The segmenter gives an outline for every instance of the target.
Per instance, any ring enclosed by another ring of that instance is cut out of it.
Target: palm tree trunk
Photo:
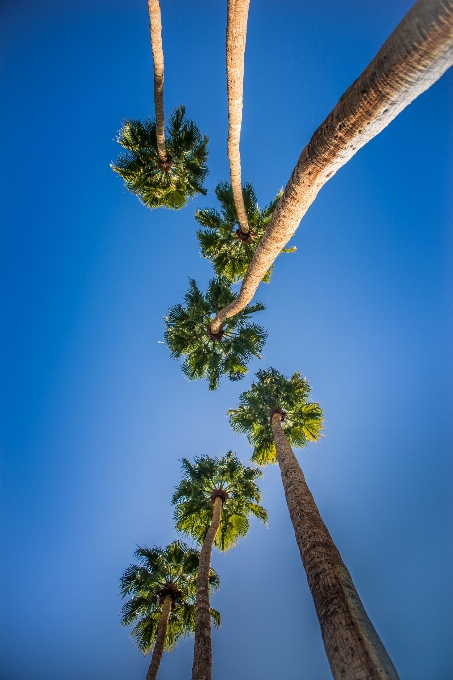
[[[209,594],[209,578],[212,550],[215,538],[220,525],[223,503],[221,497],[216,497],[213,504],[213,518],[209,529],[204,540],[200,555],[197,581],[196,604],[196,614],[194,656],[192,671],[192,680],[212,680],[212,652],[211,629],[211,620]]]
[[[224,320],[238,313],[251,301],[264,275],[296,230],[302,218],[324,184],[362,147],[385,128],[402,110],[440,78],[453,63],[453,0],[418,0],[394,31],[368,66],[344,94],[330,114],[316,131],[302,153],[255,253],[236,299],[218,313],[211,327],[215,333]]]
[[[239,148],[242,116],[243,99],[244,55],[246,42],[247,22],[250,0],[228,0],[228,12],[226,46],[227,82],[228,106],[228,140],[227,144],[230,169],[231,185],[241,232],[246,233],[250,231],[243,198],[241,178],[241,165]]]
[[[156,640],[153,651],[151,662],[146,676],[146,680],[155,680],[159,669],[165,644],[168,624],[171,611],[172,599],[170,595],[166,595],[162,606],[161,615],[159,620]]]
[[[167,160],[167,155],[165,143],[165,132],[164,109],[163,94],[164,72],[164,60],[162,42],[162,30],[160,4],[158,0],[148,0],[148,6],[150,25],[151,44],[152,48],[154,67],[154,97],[156,121],[156,130],[158,154],[160,161],[164,164]]]
[[[276,412],[272,417],[272,427],[286,499],[297,542],[317,613],[327,655],[335,680],[398,680],[398,675],[362,604],[348,571],[321,517],[297,460],[280,424],[281,416]]]

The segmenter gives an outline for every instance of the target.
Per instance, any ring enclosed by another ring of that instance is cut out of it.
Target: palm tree
[[[184,374],[191,380],[206,378],[209,382],[209,390],[217,389],[221,376],[226,374],[231,381],[241,380],[247,371],[247,364],[253,356],[259,358],[267,336],[262,327],[249,322],[249,317],[255,312],[264,310],[264,306],[260,302],[248,306],[237,315],[230,318],[214,335],[210,328],[211,321],[217,311],[234,299],[234,295],[227,281],[218,277],[209,282],[206,294],[201,293],[193,279],[189,279],[190,285],[184,297],[185,304],[172,307],[165,318],[166,327],[165,340],[173,358],[184,357],[182,368]]]
[[[111,164],[112,169],[122,177],[129,191],[137,195],[145,205],[151,208],[164,207],[175,209],[185,207],[189,197],[194,197],[197,193],[206,194],[203,184],[207,174],[207,137],[202,137],[193,120],[184,119],[185,111],[184,105],[177,107],[170,117],[170,123],[165,134],[164,104],[163,99],[164,65],[161,17],[159,0],[148,0],[151,42],[154,66],[154,88],[155,120],[148,119],[144,122],[133,120],[126,121],[117,136],[117,141],[126,151],[120,155],[116,163]]]
[[[182,459],[183,479],[177,487],[171,501],[175,506],[175,521],[177,530],[190,537],[202,546],[197,581],[195,640],[192,680],[212,680],[212,666],[211,624],[209,614],[209,599],[208,579],[213,545],[223,552],[237,544],[239,538],[247,534],[249,527],[249,518],[252,514],[261,521],[267,522],[267,513],[260,503],[261,496],[256,480],[262,476],[261,469],[245,467],[230,450],[226,455],[219,458],[205,456],[197,457],[192,465],[186,458]]]
[[[123,606],[121,622],[124,627],[136,623],[130,634],[140,650],[146,655],[154,645],[151,662],[145,680],[155,680],[160,666],[163,651],[172,649],[180,638],[193,633],[195,628],[195,605],[196,583],[200,553],[180,541],[175,541],[163,549],[158,547],[150,548],[139,548],[133,553],[140,563],[130,565],[123,574],[120,580],[121,596],[133,595]],[[218,588],[220,583],[217,573],[211,568],[207,576],[208,586],[211,591]],[[211,608],[207,615],[217,628],[220,624],[220,614]]]
[[[222,276],[232,283],[236,283],[244,277],[254,253],[276,206],[283,192],[278,193],[275,199],[263,210],[259,208],[254,190],[250,183],[245,183],[242,188],[243,200],[250,228],[247,234],[241,231],[231,184],[221,181],[216,187],[215,192],[220,205],[220,212],[214,209],[196,210],[195,219],[205,229],[197,231],[197,237],[201,247],[201,255],[210,260],[217,276]],[[272,268],[263,276],[263,281],[269,282]],[[281,252],[294,252],[296,248],[289,248]]]
[[[451,0],[418,0],[393,32],[372,61],[348,89],[328,116],[315,132],[308,144],[303,150],[288,182],[283,195],[256,250],[238,295],[232,303],[218,313],[211,326],[214,333],[229,316],[236,314],[251,301],[263,277],[296,230],[301,220],[324,184],[366,144],[386,127],[401,111],[440,78],[453,63],[453,4]]]
[[[241,166],[239,145],[242,119],[244,67],[244,57],[246,40],[248,13],[250,0],[228,0],[227,32],[226,39],[226,57],[228,112],[228,138],[227,145],[230,168],[231,185],[239,223],[239,234],[246,239],[250,234],[249,217],[241,187]]]
[[[288,507],[301,557],[315,605],[327,655],[335,680],[398,680],[397,673],[363,606],[349,573],[322,519],[291,446],[303,447],[310,441],[317,441],[320,436],[323,415],[319,404],[309,401],[310,385],[297,371],[290,379],[286,378],[273,368],[257,372],[258,381],[240,396],[239,408],[228,411],[233,431],[245,433],[254,450],[252,460],[262,465],[278,461]]]

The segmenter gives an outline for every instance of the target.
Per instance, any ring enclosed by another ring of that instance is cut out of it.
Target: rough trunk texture
[[[170,595],[167,595],[164,600],[159,621],[156,640],[153,651],[151,662],[147,673],[146,680],[155,680],[159,669],[165,644],[168,624],[172,603],[172,599]]]
[[[272,426],[286,499],[297,542],[316,609],[327,655],[335,680],[398,680],[398,675],[362,604],[348,571],[321,517],[297,460],[280,424],[281,415],[277,413],[272,418]]]
[[[162,42],[162,30],[160,4],[158,0],[148,0],[148,5],[150,24],[150,30],[154,67],[154,96],[156,123],[156,130],[158,154],[161,162],[165,163],[167,159],[167,155],[165,143],[165,131],[164,108],[163,94],[164,74],[164,60]]]
[[[394,31],[373,60],[341,98],[333,110],[316,131],[302,153],[255,253],[236,299],[217,314],[213,328],[240,311],[251,301],[262,278],[293,234],[323,185],[362,147],[385,128],[403,109],[441,77],[453,62],[453,0],[418,0]]]
[[[210,528],[207,533],[201,550],[198,570],[196,600],[196,614],[194,656],[192,671],[192,680],[212,680],[212,653],[211,630],[211,622],[209,592],[209,578],[212,550],[215,538],[220,525],[223,504],[221,497],[216,497],[213,504],[213,516]]]
[[[240,153],[239,148],[242,117],[243,97],[244,57],[246,41],[247,23],[250,0],[228,0],[228,11],[226,45],[227,83],[228,105],[228,141],[227,145],[230,168],[230,175],[233,195],[241,231],[246,233],[250,231],[242,193]]]

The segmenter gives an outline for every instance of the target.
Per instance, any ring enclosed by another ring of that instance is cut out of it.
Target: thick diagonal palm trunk
[[[215,497],[213,504],[213,515],[211,524],[204,540],[200,555],[197,581],[196,604],[196,613],[194,655],[192,673],[192,680],[212,680],[212,655],[211,622],[209,591],[209,578],[212,550],[217,532],[220,526],[223,503],[221,497]]]
[[[164,108],[163,94],[164,74],[164,60],[162,42],[162,30],[160,4],[158,0],[148,0],[148,5],[150,25],[151,44],[152,48],[154,68],[154,96],[156,123],[156,127],[157,145],[159,158],[162,163],[166,163],[167,159],[167,155],[165,143],[165,131]]]
[[[168,624],[171,611],[172,599],[170,595],[167,595],[164,600],[158,625],[156,640],[153,651],[151,662],[146,676],[146,680],[155,680],[159,669],[165,644]]]
[[[247,23],[250,0],[228,0],[228,10],[226,48],[228,111],[228,140],[227,145],[230,168],[231,185],[241,232],[245,234],[250,231],[242,192],[240,152],[239,147],[242,117],[243,97],[244,63],[244,57],[246,41]]]
[[[272,417],[272,427],[286,499],[297,542],[317,613],[327,655],[335,680],[398,680],[398,675],[362,604],[348,571],[321,517],[297,460],[281,427],[281,414],[275,413]]]
[[[343,95],[333,110],[316,131],[302,153],[254,255],[237,297],[232,303],[220,311],[211,325],[214,334],[225,319],[235,315],[251,301],[262,278],[296,230],[301,220],[323,186],[355,153],[386,127],[402,110],[440,78],[453,63],[453,0],[418,0],[401,22],[365,70]]]

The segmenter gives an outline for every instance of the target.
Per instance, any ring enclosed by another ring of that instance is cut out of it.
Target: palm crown
[[[216,187],[215,192],[220,204],[220,211],[213,209],[196,210],[195,220],[205,229],[197,231],[197,237],[200,243],[202,256],[210,260],[217,275],[226,277],[231,283],[237,282],[243,278],[252,259],[260,239],[264,233],[274,210],[282,194],[281,190],[274,199],[263,211],[259,208],[254,190],[251,184],[245,183],[242,188],[245,209],[250,228],[249,232],[245,233],[241,231],[231,186],[228,182],[220,182]],[[262,279],[269,283],[272,267]],[[281,252],[293,252],[296,248],[288,248]]]
[[[205,295],[199,290],[194,280],[190,279],[190,286],[184,297],[185,304],[172,307],[165,318],[166,325],[165,340],[173,358],[185,357],[182,367],[184,374],[191,380],[205,378],[209,380],[209,389],[213,391],[217,388],[222,375],[227,375],[231,381],[241,380],[247,371],[247,364],[253,356],[260,358],[260,352],[264,345],[267,335],[261,326],[249,322],[249,317],[255,312],[263,310],[264,306],[260,302],[247,306],[238,314],[226,320],[219,333],[213,334],[210,329],[210,324],[217,312],[232,301],[235,297],[228,282],[220,277],[210,281]]]
[[[121,625],[128,626],[137,622],[131,632],[131,636],[144,654],[148,653],[155,642],[163,599],[169,594],[172,599],[172,606],[166,634],[166,649],[170,651],[180,638],[193,633],[195,628],[195,602],[196,584],[199,560],[199,551],[191,548],[181,541],[175,541],[164,549],[159,547],[149,548],[138,548],[133,555],[139,560],[139,564],[132,564],[124,572],[120,580],[120,588],[122,596],[133,595],[122,607]],[[217,589],[221,583],[217,574],[211,567],[209,579],[211,590]],[[211,608],[211,617],[214,625],[220,626],[220,614]]]
[[[323,413],[318,403],[309,402],[310,388],[308,381],[297,372],[290,378],[286,378],[274,368],[257,371],[257,381],[253,383],[250,389],[241,394],[239,408],[228,411],[231,427],[236,432],[245,433],[254,450],[252,460],[260,465],[277,462],[276,452],[271,423],[272,414],[279,411],[282,421],[281,426],[290,444],[296,447],[303,447],[310,441],[318,441],[323,424]]]
[[[249,516],[253,515],[262,521],[267,522],[267,512],[260,504],[261,496],[256,480],[262,476],[261,469],[245,467],[231,451],[220,458],[203,456],[196,458],[193,465],[186,458],[182,459],[183,479],[176,488],[171,502],[176,506],[174,516],[177,530],[202,544],[212,521],[213,511],[213,498],[218,495],[222,496],[223,503],[220,527],[216,535],[214,545],[220,550],[225,551],[237,544],[238,538],[247,534],[249,527]]]
[[[145,205],[151,208],[165,207],[175,209],[185,207],[189,197],[194,197],[197,193],[206,194],[203,184],[208,172],[206,164],[208,137],[202,137],[194,122],[184,118],[185,112],[184,106],[177,107],[170,117],[165,143],[167,152],[167,159],[164,163],[159,159],[156,134],[156,124],[154,120],[148,119],[143,122],[136,120],[126,121],[118,134],[117,141],[126,151],[119,156],[117,162],[111,164],[112,169],[124,179],[127,189],[138,196]]]

